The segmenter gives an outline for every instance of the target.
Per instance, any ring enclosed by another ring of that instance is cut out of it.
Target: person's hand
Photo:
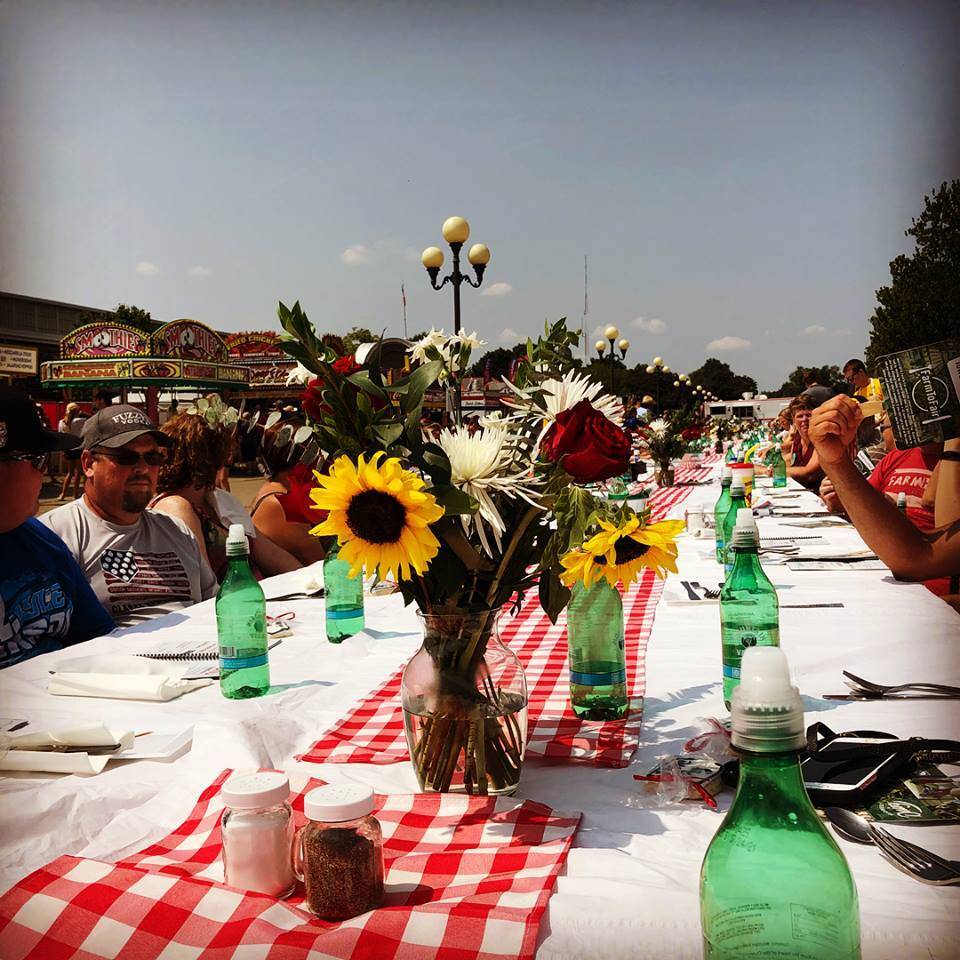
[[[850,459],[849,452],[856,439],[857,429],[862,419],[862,415],[859,403],[846,396],[838,395],[825,402],[812,413],[809,429],[809,438],[817,452],[821,465],[827,465]]]
[[[842,504],[830,479],[825,477],[822,481],[819,488],[819,494],[830,513],[838,513],[842,512]]]

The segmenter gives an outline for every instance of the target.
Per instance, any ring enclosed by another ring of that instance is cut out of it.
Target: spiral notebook
[[[216,660],[220,657],[217,640],[199,642],[193,641],[167,642],[159,644],[153,648],[135,653],[134,656],[169,661],[189,661]],[[268,644],[268,649],[274,649],[281,641],[281,637],[271,637]]]

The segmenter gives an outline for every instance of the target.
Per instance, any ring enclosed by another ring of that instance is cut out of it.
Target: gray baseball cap
[[[83,450],[89,450],[96,447],[119,448],[144,435],[152,435],[160,446],[168,447],[172,446],[172,439],[159,430],[151,420],[138,408],[124,404],[106,406],[92,415],[83,426],[82,434]]]

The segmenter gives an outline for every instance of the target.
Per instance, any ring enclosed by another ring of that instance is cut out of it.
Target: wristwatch
[[[941,459],[956,462],[960,462],[960,451],[944,451],[941,456]]]

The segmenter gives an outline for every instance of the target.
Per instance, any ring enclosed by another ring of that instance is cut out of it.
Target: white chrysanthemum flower
[[[481,546],[488,556],[495,556],[485,527],[490,529],[497,552],[501,551],[501,536],[507,530],[494,500],[494,495],[501,494],[512,498],[518,496],[534,506],[540,506],[534,499],[536,492],[533,487],[537,482],[530,470],[518,474],[511,468],[516,457],[509,443],[510,433],[504,426],[480,430],[471,436],[466,431],[454,432],[448,429],[441,432],[437,441],[449,459],[451,466],[451,483],[475,499],[480,507],[475,515],[461,517],[465,532],[469,534],[471,527],[475,527]]]
[[[296,366],[288,375],[286,379],[286,385],[301,384],[306,384],[316,376],[303,365],[298,362]]]
[[[531,412],[541,416],[551,424],[561,412],[570,409],[583,399],[588,400],[595,409],[617,425],[622,423],[622,407],[615,398],[604,393],[602,385],[571,370],[561,379],[549,378],[525,391],[518,390],[508,379],[503,381],[517,394],[517,398],[505,401],[515,408]],[[543,402],[534,402],[533,393],[544,393]]]
[[[647,430],[655,436],[658,437],[664,437],[668,431],[669,427],[667,421],[662,418],[658,418],[651,421],[647,426]]]

